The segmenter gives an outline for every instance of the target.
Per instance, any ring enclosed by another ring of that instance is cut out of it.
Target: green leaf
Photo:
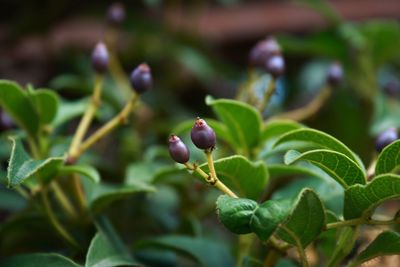
[[[93,187],[89,189],[88,198],[89,205],[92,211],[96,213],[110,204],[115,201],[138,193],[153,192],[155,191],[155,188],[145,183],[141,182],[137,182],[136,184],[126,185],[114,185],[102,183],[93,185]]]
[[[62,100],[59,105],[59,110],[52,124],[56,127],[62,125],[62,124],[67,122],[72,119],[76,118],[84,113],[87,107],[88,103],[88,99],[82,99],[80,100],[72,102],[63,100]]]
[[[288,165],[300,160],[305,160],[319,167],[330,175],[334,179],[345,188],[351,185],[358,184],[365,184],[366,180],[365,175],[362,169],[353,161],[345,155],[341,153],[329,150],[322,149],[318,149],[302,153],[294,150],[290,150],[286,153],[284,161]]]
[[[236,145],[237,150],[247,156],[252,148],[258,146],[261,128],[261,117],[258,111],[254,107],[238,101],[225,99],[214,100],[211,96],[206,97],[206,104],[211,106],[213,110],[221,121],[225,124],[232,139]]]
[[[275,147],[280,145],[284,143],[295,141],[301,141],[305,142],[310,143],[319,148],[327,149],[335,151],[341,153],[345,155],[358,164],[361,169],[365,169],[364,168],[363,164],[357,155],[353,152],[345,145],[341,142],[335,138],[323,132],[317,130],[306,128],[302,128],[304,129],[299,129],[291,131],[284,135],[279,138],[274,145]]]
[[[219,179],[230,188],[241,196],[255,200],[259,198],[262,192],[263,192],[268,181],[268,173],[265,164],[260,161],[253,163],[244,157],[235,155],[237,156],[226,157],[215,161],[214,165]],[[199,167],[208,173],[209,171],[207,164],[204,164]]]
[[[370,216],[375,208],[383,202],[390,199],[400,198],[400,176],[392,174],[384,174],[374,178],[373,180],[366,185],[354,185],[345,190],[344,209],[344,219],[351,219]]]
[[[398,140],[385,147],[383,150],[379,155],[376,165],[375,172],[376,175],[393,172],[397,171],[400,166],[400,140]]]
[[[89,165],[82,165],[81,164],[77,165],[62,166],[58,169],[58,173],[61,175],[76,174],[80,174],[90,179],[95,183],[99,183],[101,179],[99,174],[97,170],[93,167]]]
[[[354,244],[357,238],[357,230],[353,227],[343,227],[338,235],[338,240],[337,240],[335,249],[332,253],[331,251],[331,256],[326,266],[329,267],[334,267],[339,266],[342,260],[350,253],[354,246]]]
[[[140,266],[139,264],[128,257],[123,253],[116,250],[111,244],[111,243],[103,233],[97,233],[91,242],[88,252],[86,256],[86,260],[85,267],[102,267],[125,266]]]
[[[363,250],[349,266],[350,267],[356,266],[360,266],[362,263],[374,258],[387,255],[400,255],[400,234],[392,231],[385,231],[378,235],[374,241],[364,250]]]
[[[77,264],[71,260],[63,256],[58,254],[48,253],[35,253],[31,254],[27,254],[17,255],[0,262],[0,266],[5,267],[36,267],[40,266],[63,267],[77,267],[81,266]]]
[[[238,198],[232,198],[226,195],[221,195],[217,201],[217,212],[222,223],[232,232],[238,234],[244,234],[254,232],[261,240],[265,241],[271,236],[278,226],[287,216],[290,210],[289,202],[286,200],[269,200],[260,205],[253,201],[248,199]]]
[[[265,141],[275,137],[277,137],[290,131],[302,128],[304,127],[303,125],[291,120],[285,120],[281,119],[283,120],[274,120],[270,121],[264,125],[262,130],[261,131],[260,141]]]
[[[156,246],[165,249],[170,249],[191,257],[201,264],[201,266],[208,267],[224,266],[228,267],[232,267],[235,265],[232,256],[226,246],[222,245],[217,242],[210,240],[190,237],[184,236],[172,235],[141,242],[140,247]]]
[[[0,80],[0,104],[18,125],[26,131],[32,136],[36,136],[39,130],[39,116],[32,103],[27,96],[27,93],[16,83],[10,81],[4,80]]]
[[[14,187],[37,175],[41,179],[47,180],[56,173],[58,168],[64,163],[64,159],[60,157],[54,157],[43,160],[34,160],[28,155],[23,146],[22,142],[18,139],[10,138],[12,145],[12,149],[9,163],[7,172],[8,186],[10,187]]]
[[[294,209],[289,216],[287,220],[284,224],[288,229],[298,237],[304,249],[308,244],[309,244],[321,233],[323,228],[325,224],[325,213],[323,205],[317,194],[310,189],[304,189],[300,194],[297,202]],[[292,245],[296,245],[296,242],[283,230],[279,232],[279,236],[284,240]]]
[[[30,100],[34,103],[34,106],[39,116],[40,120],[42,124],[49,124],[53,121],[56,116],[58,112],[58,108],[59,102],[58,96],[53,91],[45,89],[40,89],[36,91],[29,95]]]

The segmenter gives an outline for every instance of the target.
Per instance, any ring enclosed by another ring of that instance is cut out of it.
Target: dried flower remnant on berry
[[[216,143],[216,135],[214,131],[211,127],[207,125],[206,121],[200,118],[197,118],[191,131],[191,139],[194,145],[200,149],[212,149],[215,147]]]
[[[133,70],[130,76],[130,81],[133,88],[137,93],[141,94],[147,91],[152,88],[153,84],[153,81],[151,72],[150,67],[145,63],[143,63]]]
[[[396,128],[390,128],[380,134],[377,138],[375,142],[375,145],[376,151],[380,152],[387,146],[398,139],[398,132]]]
[[[327,83],[332,86],[338,86],[343,80],[343,75],[344,77],[343,70],[343,69],[340,63],[338,62],[334,62],[329,68],[327,74]]]
[[[175,135],[171,135],[169,139],[169,153],[172,159],[177,162],[183,164],[187,163],[188,162],[190,157],[190,153],[188,147],[183,143],[179,137]]]
[[[102,74],[107,71],[108,68],[109,56],[107,49],[104,43],[100,42],[99,43],[98,42],[93,50],[91,58],[92,62],[92,66],[95,71],[100,74]]]

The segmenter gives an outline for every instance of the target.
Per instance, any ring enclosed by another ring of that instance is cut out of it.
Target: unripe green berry
[[[91,58],[92,62],[92,66],[95,71],[100,74],[106,72],[108,68],[109,56],[107,49],[104,43],[100,42],[99,43],[98,42],[93,50]]]
[[[172,136],[169,139],[169,152],[172,159],[177,162],[183,164],[188,162],[190,157],[190,153],[188,148],[187,147],[181,140],[178,136],[174,135],[170,135]]]
[[[130,81],[133,88],[138,94],[141,94],[152,88],[153,84],[152,76],[150,68],[146,63],[143,63],[133,70],[130,76]]]
[[[215,147],[216,143],[216,135],[213,129],[207,125],[206,121],[202,119],[198,118],[197,118],[191,131],[191,139],[194,145],[200,149],[212,149]]]

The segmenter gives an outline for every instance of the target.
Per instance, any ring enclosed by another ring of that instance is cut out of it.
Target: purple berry
[[[265,67],[267,72],[271,74],[274,78],[276,78],[282,75],[285,71],[285,63],[283,57],[280,55],[275,55],[271,57],[265,62]]]
[[[281,49],[279,45],[274,37],[270,37],[258,42],[251,50],[249,56],[249,62],[251,66],[263,68],[265,63],[270,57],[274,55],[278,55],[281,53]]]
[[[215,147],[216,143],[216,136],[214,130],[210,127],[207,124],[204,119],[197,118],[193,127],[191,131],[191,139],[194,145],[200,149],[212,149]]]
[[[398,139],[398,133],[396,128],[390,128],[383,132],[376,138],[375,147],[378,152],[381,152],[385,147]]]
[[[190,157],[190,153],[187,147],[181,140],[178,136],[174,135],[170,135],[172,136],[169,139],[169,153],[173,160],[179,163],[183,164],[188,162]]]
[[[109,8],[107,12],[107,20],[110,25],[115,26],[119,26],[124,20],[126,15],[124,6],[122,3],[116,2],[118,3],[113,3]]]
[[[9,116],[2,110],[0,110],[0,132],[12,129],[13,127],[14,129],[16,125],[15,124]]]
[[[98,43],[97,43],[92,53],[92,58],[91,56],[92,62],[92,66],[98,74],[99,73],[103,73],[107,71],[108,67],[109,57],[107,49],[104,43],[100,42]]]
[[[153,87],[153,81],[150,68],[146,63],[141,63],[137,68],[133,70],[130,76],[130,81],[133,88],[137,93],[141,94]]]
[[[398,97],[400,94],[400,84],[399,80],[395,79],[393,79],[386,83],[382,89],[383,92],[386,96],[391,97]]]
[[[327,77],[326,79],[328,84],[332,86],[338,86],[343,80],[343,70],[341,64],[337,62],[334,62],[329,68],[327,73]]]

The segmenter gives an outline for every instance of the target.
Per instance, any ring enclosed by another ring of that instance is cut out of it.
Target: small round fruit
[[[393,97],[394,98],[399,96],[400,94],[400,81],[396,79],[392,79],[383,86],[382,90],[385,95],[389,97]]]
[[[207,125],[206,121],[202,119],[198,118],[197,118],[191,131],[191,139],[194,145],[200,149],[212,149],[215,147],[216,143],[216,135],[213,129]]]
[[[249,56],[249,63],[251,66],[263,68],[265,63],[270,57],[274,55],[278,55],[281,53],[281,49],[279,45],[274,37],[269,37],[264,40],[258,42],[251,50]]]
[[[16,126],[12,119],[2,110],[0,110],[0,132],[12,129],[13,128]]]
[[[285,63],[283,57],[280,55],[275,55],[271,57],[265,62],[265,67],[267,72],[271,74],[274,78],[276,78],[282,75],[285,71]]]
[[[171,135],[169,139],[169,152],[172,159],[177,162],[183,164],[188,162],[190,157],[190,153],[186,145],[183,143],[179,137],[175,135]]]
[[[153,81],[151,72],[150,67],[145,63],[143,63],[133,70],[130,76],[130,81],[133,88],[138,94],[141,94],[147,91],[152,88],[153,84]]]
[[[343,69],[340,63],[336,62],[329,67],[327,74],[327,83],[332,86],[338,86],[343,80]]]
[[[122,3],[116,2],[118,3],[113,3],[109,8],[107,12],[107,20],[110,25],[114,26],[118,26],[125,20],[126,12],[125,14],[125,9]]]
[[[398,139],[398,133],[396,128],[390,128],[380,134],[376,139],[375,143],[375,147],[378,152],[380,152],[387,146]]]
[[[98,43],[97,43],[92,53],[91,59],[92,61],[92,67],[94,68],[96,72],[101,74],[107,71],[108,68],[109,56],[107,49],[104,43],[100,42]]]

